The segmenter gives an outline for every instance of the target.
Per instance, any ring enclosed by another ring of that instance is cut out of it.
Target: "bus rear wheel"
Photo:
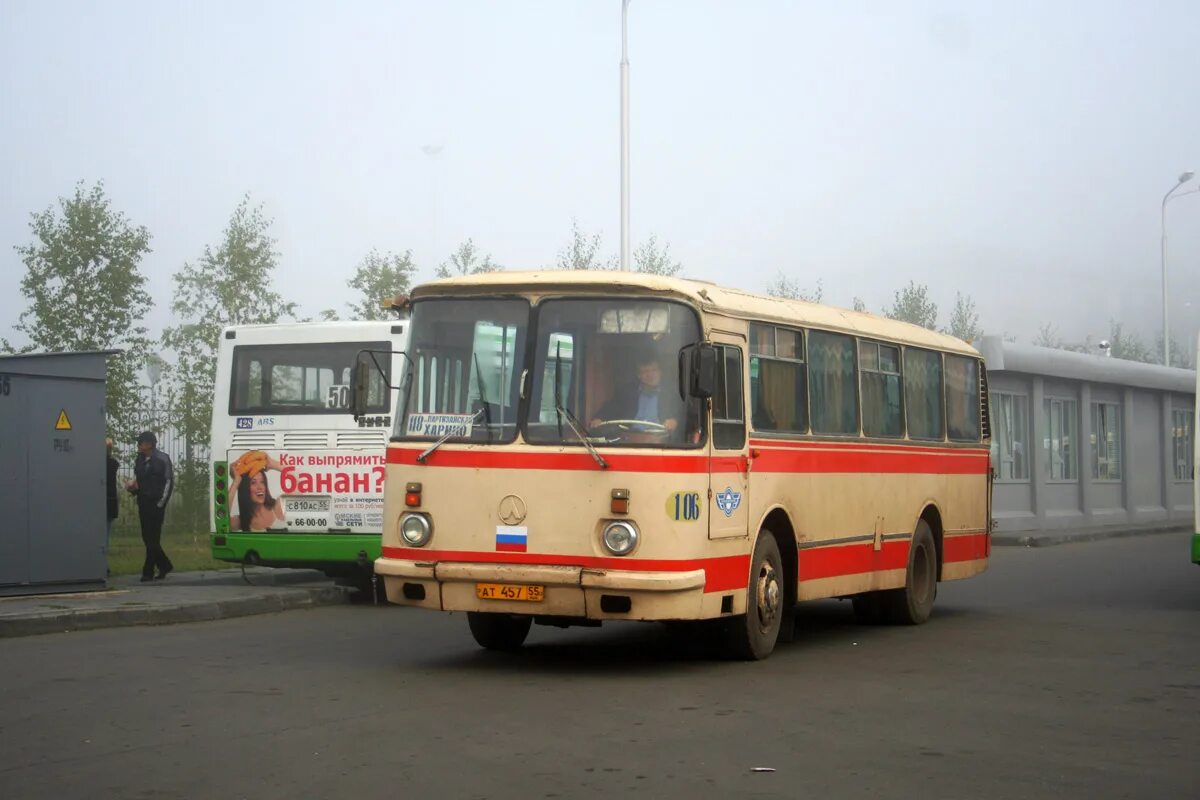
[[[532,625],[532,618],[525,616],[520,617],[503,614],[476,612],[467,612],[469,628],[476,642],[485,649],[504,651],[515,651],[522,646]]]
[[[788,596],[778,543],[771,531],[763,530],[758,536],[752,557],[745,614],[727,621],[725,651],[731,657],[743,660],[759,660],[767,658],[774,650],[785,614],[785,603]]]
[[[906,582],[903,588],[881,592],[880,603],[887,619],[894,624],[913,625],[924,623],[931,614],[937,590],[937,555],[934,539],[928,523],[923,519],[918,522],[911,544],[906,572]]]

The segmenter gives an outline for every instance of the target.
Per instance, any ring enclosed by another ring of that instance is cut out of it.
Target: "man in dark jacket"
[[[653,351],[643,351],[636,356],[637,380],[618,388],[615,394],[590,421],[589,428],[595,428],[609,421],[638,421],[661,425],[668,436],[674,438],[684,411],[683,403],[674,391],[662,391],[662,369]]]
[[[157,440],[154,433],[145,430],[137,438],[138,456],[134,465],[135,478],[126,484],[127,491],[136,494],[143,541],[146,548],[146,553],[141,580],[145,582],[166,577],[174,567],[161,546],[161,534],[166,505],[173,490],[173,469],[169,456],[156,448]],[[153,574],[156,566],[159,574]]]

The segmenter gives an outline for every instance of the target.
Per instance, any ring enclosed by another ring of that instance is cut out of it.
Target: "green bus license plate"
[[[476,583],[477,598],[488,600],[502,600],[536,602],[542,602],[544,598],[544,585],[523,585],[484,583]]]

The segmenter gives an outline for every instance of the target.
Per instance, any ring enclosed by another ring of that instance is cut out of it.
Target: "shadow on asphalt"
[[[610,674],[626,677],[633,674],[675,669],[683,665],[733,663],[720,652],[720,631],[713,626],[700,623],[657,623],[615,622],[596,628],[581,627],[564,629],[535,625],[526,644],[515,652],[488,651],[478,647],[471,638],[464,615],[456,615],[464,646],[451,656],[422,660],[422,665],[440,670],[485,671],[493,673],[551,673]],[[801,604],[796,612],[793,642],[779,642],[774,657],[804,650],[847,644],[898,630],[895,626],[873,626],[856,623],[849,601],[819,601]],[[963,609],[937,608],[933,624],[970,616],[976,612]]]

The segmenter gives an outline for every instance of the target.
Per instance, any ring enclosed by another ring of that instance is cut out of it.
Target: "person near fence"
[[[157,438],[153,432],[144,431],[137,438],[138,455],[134,467],[135,478],[126,484],[127,491],[136,495],[142,536],[146,551],[141,580],[145,582],[166,577],[174,567],[162,548],[161,538],[165,509],[173,490],[174,477],[171,459],[157,447]]]
[[[107,512],[106,545],[105,552],[107,556],[111,549],[111,539],[114,522],[118,515],[119,511],[117,485],[117,474],[119,467],[119,462],[113,457],[113,448],[114,444],[112,438],[106,438],[106,498]]]

